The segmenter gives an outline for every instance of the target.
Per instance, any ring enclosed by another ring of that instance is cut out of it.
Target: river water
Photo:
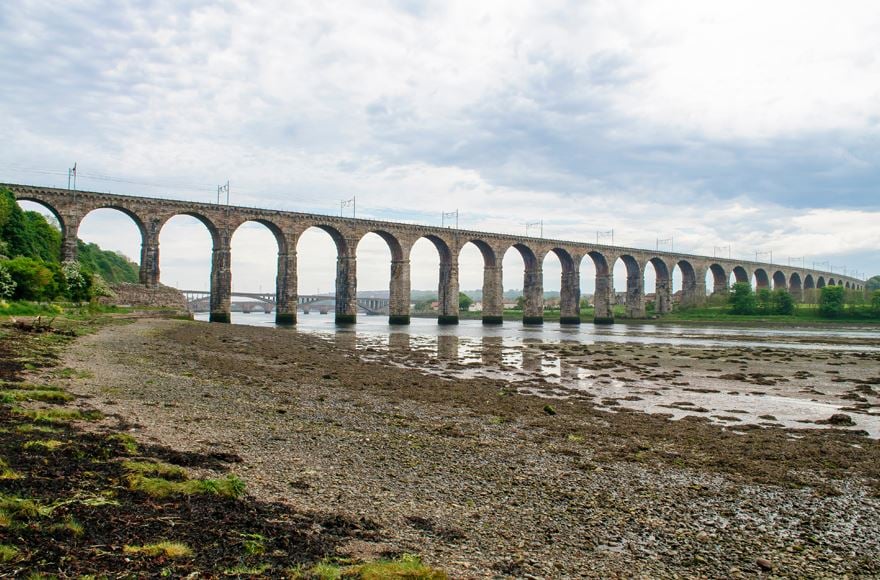
[[[850,415],[858,429],[880,438],[880,335],[875,327],[771,327],[757,328],[661,324],[561,325],[525,326],[515,320],[487,327],[477,320],[464,320],[454,326],[439,326],[435,319],[414,318],[409,326],[388,326],[386,316],[360,316],[356,325],[335,325],[332,314],[300,314],[294,332],[307,332],[360,352],[365,358],[418,369],[448,377],[487,378],[508,380],[518,391],[554,399],[588,397],[595,405],[611,412],[620,407],[668,415],[673,419],[695,414],[724,425],[761,424],[803,428],[823,426],[816,423],[838,412]],[[274,314],[233,312],[232,324],[274,327]],[[663,372],[651,374],[631,363],[648,354],[662,361]],[[731,383],[731,370],[744,375],[742,381]],[[207,320],[207,314],[196,314],[196,320]]]

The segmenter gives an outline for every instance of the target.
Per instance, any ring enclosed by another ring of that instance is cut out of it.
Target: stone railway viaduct
[[[159,286],[159,233],[168,219],[181,214],[193,216],[205,225],[213,240],[211,278],[210,321],[229,322],[231,306],[231,237],[238,227],[250,220],[265,225],[274,235],[278,245],[276,292],[276,321],[280,324],[295,324],[297,308],[297,241],[306,228],[317,227],[329,233],[337,247],[335,316],[340,323],[356,321],[356,247],[365,234],[376,233],[387,243],[391,253],[389,323],[408,324],[410,317],[410,249],[422,237],[432,242],[440,255],[438,323],[457,324],[459,313],[458,255],[467,243],[475,244],[483,256],[483,323],[502,322],[502,257],[513,246],[524,258],[524,323],[537,324],[543,322],[543,259],[552,251],[561,264],[561,323],[579,323],[580,280],[579,271],[582,260],[589,259],[595,265],[594,323],[613,322],[613,299],[612,268],[619,258],[627,270],[626,311],[628,317],[645,316],[644,269],[652,263],[656,276],[656,313],[670,312],[672,305],[672,271],[677,265],[682,275],[682,304],[698,305],[706,299],[706,276],[712,272],[715,293],[727,292],[731,275],[741,282],[755,281],[758,288],[786,288],[799,299],[806,290],[834,284],[863,291],[862,280],[824,271],[780,266],[773,264],[613,246],[400,223],[122,195],[2,183],[20,200],[34,201],[48,208],[59,221],[63,237],[62,258],[75,259],[78,228],[82,219],[93,210],[111,207],[128,215],[141,232],[140,282],[149,288]]]

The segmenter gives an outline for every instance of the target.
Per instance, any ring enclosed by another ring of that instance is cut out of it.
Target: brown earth
[[[140,442],[201,454],[228,453],[242,458],[235,468],[255,500],[290,505],[292,510],[375,523],[377,529],[333,546],[337,552],[356,555],[413,552],[456,577],[707,576],[776,574],[794,576],[880,575],[880,498],[880,446],[877,441],[843,430],[765,428],[745,425],[722,428],[696,416],[673,422],[662,416],[597,409],[586,399],[553,400],[516,394],[509,381],[485,378],[467,380],[420,373],[379,360],[369,362],[348,346],[294,331],[176,321],[141,320],[129,326],[114,326],[78,340],[65,356],[64,365],[74,370],[65,387],[85,398],[84,403],[116,416]],[[717,361],[718,375],[740,372],[740,364]]]

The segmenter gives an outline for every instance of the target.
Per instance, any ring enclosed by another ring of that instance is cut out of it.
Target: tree
[[[94,276],[87,270],[81,267],[79,262],[70,260],[63,263],[61,268],[66,284],[68,297],[73,301],[78,303],[90,300],[93,294]]]
[[[795,311],[795,302],[793,297],[786,289],[779,288],[774,291],[772,296],[773,310],[773,314],[786,315],[792,315]]]
[[[866,285],[867,289],[870,291],[880,290],[880,275],[875,275],[877,276],[873,276],[867,280]]]
[[[50,300],[64,293],[63,288],[59,283],[59,278],[63,284],[63,276],[57,266],[53,269],[50,265],[34,259],[25,257],[19,257],[4,262],[4,267],[14,282],[16,286],[11,298],[18,300]]]
[[[474,302],[468,295],[463,292],[459,292],[459,309],[462,311],[467,311]]]
[[[516,309],[519,310],[524,310],[525,308],[525,297],[521,295],[516,298]]]
[[[756,313],[757,307],[757,300],[750,284],[746,282],[739,282],[732,285],[728,301],[731,308],[731,313],[736,314],[747,315]]]
[[[5,267],[3,262],[0,262],[0,300],[11,297],[16,289],[16,285],[12,277]]]
[[[834,285],[822,287],[820,291],[819,310],[820,315],[831,318],[839,317],[844,313],[845,301],[844,286]]]
[[[873,291],[871,298],[871,311],[874,316],[880,316],[880,289]]]
[[[773,314],[773,297],[771,291],[766,288],[761,288],[756,293],[757,310],[763,314]]]

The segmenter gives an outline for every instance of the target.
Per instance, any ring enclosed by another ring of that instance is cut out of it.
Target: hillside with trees
[[[62,237],[59,228],[40,213],[22,210],[9,190],[0,188],[0,299],[40,301],[66,300],[83,302],[108,293],[107,285],[123,282],[138,282],[138,266],[119,253],[103,250],[96,245],[78,242],[78,261],[62,263],[60,258]]]

